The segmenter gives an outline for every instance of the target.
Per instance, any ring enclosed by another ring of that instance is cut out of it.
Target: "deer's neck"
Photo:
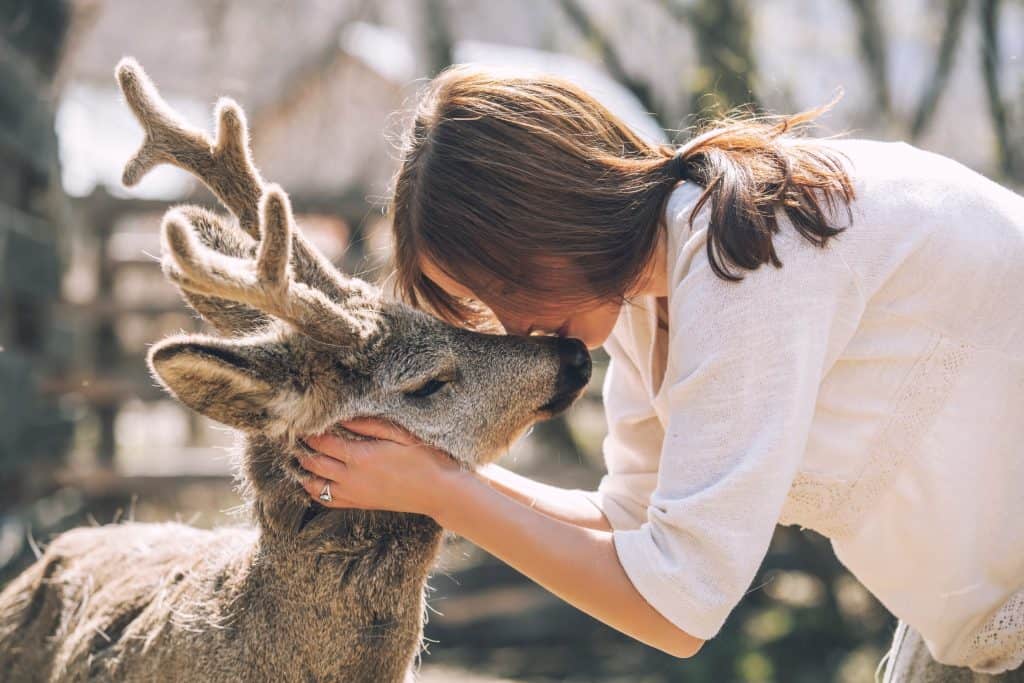
[[[244,588],[247,618],[252,621],[250,633],[289,633],[288,643],[304,643],[303,648],[282,655],[303,660],[300,665],[317,680],[335,678],[340,670],[347,672],[345,680],[401,681],[421,642],[426,580],[440,547],[442,530],[430,517],[376,511],[332,510],[310,503],[308,495],[287,473],[272,464],[285,462],[283,453],[271,451],[273,444],[253,438],[248,445],[246,469],[249,502],[260,532]]]
[[[316,579],[330,582],[338,591],[340,581],[346,586],[353,584],[395,585],[411,580],[422,584],[439,549],[442,530],[431,518],[421,515],[349,509],[328,509],[313,501],[297,481],[291,468],[296,466],[291,456],[281,451],[281,445],[257,435],[249,437],[245,457],[246,495],[260,530],[261,552],[276,564],[289,563],[299,557],[306,567],[317,566]],[[366,585],[361,585],[354,591],[367,594]]]
[[[399,683],[406,680],[407,673],[422,644],[426,580],[441,536],[433,533],[434,543],[409,542],[409,537],[377,540],[368,546],[354,547],[329,541],[319,550],[305,538],[288,539],[261,535],[238,599],[234,604],[245,643],[238,643],[247,660],[259,662],[261,678],[286,681],[328,680],[343,683]]]
[[[258,435],[247,437],[244,470],[244,496],[250,504],[265,543],[273,546],[300,543],[307,554],[337,556],[376,555],[386,548],[403,548],[405,557],[427,554],[432,559],[443,531],[430,517],[412,514],[350,509],[329,509],[313,501],[287,468],[295,466],[279,444]]]

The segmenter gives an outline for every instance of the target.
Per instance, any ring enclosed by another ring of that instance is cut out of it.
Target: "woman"
[[[890,679],[913,677],[909,642],[922,642],[935,662],[996,674],[1021,667],[1024,649],[1024,198],[947,158],[900,143],[795,137],[791,132],[829,107],[779,119],[752,118],[721,121],[678,150],[646,144],[586,93],[553,77],[506,77],[469,67],[453,67],[434,80],[416,112],[392,200],[398,285],[409,300],[461,326],[499,324],[508,334],[564,334],[607,349],[611,362],[603,390],[610,431],[603,445],[608,472],[595,492],[565,490],[532,481],[495,466],[472,474],[393,427],[362,419],[349,426],[381,440],[356,443],[319,436],[308,440],[321,454],[308,459],[311,497],[330,487],[334,505],[424,513],[510,564],[570,603],[640,641],[685,658],[716,634],[753,579],[778,522],[812,528],[831,538],[839,559],[902,621],[890,658]]]

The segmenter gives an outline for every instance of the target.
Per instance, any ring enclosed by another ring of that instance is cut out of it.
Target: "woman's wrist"
[[[476,472],[459,468],[453,468],[442,472],[440,485],[434,488],[437,494],[430,510],[425,512],[440,525],[447,529],[451,529],[451,525],[454,521],[454,515],[459,505],[471,492],[473,485],[486,485],[486,481]]]
[[[475,471],[462,473],[470,476],[475,482],[503,495],[526,507],[532,508],[552,518],[581,527],[604,531],[611,531],[611,527],[605,516],[587,496],[584,491],[576,489],[565,489],[535,481],[491,463]],[[444,483],[437,489],[445,492],[441,505],[449,512],[459,501],[450,497],[464,494],[452,493],[452,484]]]

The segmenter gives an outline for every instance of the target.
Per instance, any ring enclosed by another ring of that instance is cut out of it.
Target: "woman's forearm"
[[[448,491],[458,502],[434,513],[435,519],[444,527],[466,538],[521,572],[554,594],[595,618],[638,640],[675,656],[688,657],[698,651],[703,642],[678,628],[650,606],[633,585],[619,563],[611,533],[565,522],[518,502],[512,493],[507,495],[488,478],[477,473],[455,471]]]
[[[579,489],[565,489],[541,483],[492,464],[480,469],[478,473],[489,485],[510,497],[551,517],[574,525],[602,531],[611,531],[611,526],[602,512]]]

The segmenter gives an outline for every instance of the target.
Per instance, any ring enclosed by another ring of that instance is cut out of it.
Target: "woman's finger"
[[[342,422],[341,425],[352,432],[372,438],[392,441],[404,445],[411,445],[419,443],[417,439],[400,427],[390,422],[376,418],[369,418],[361,417]]]
[[[332,434],[323,434],[306,437],[304,440],[308,446],[321,454],[342,462],[347,462],[351,456],[353,447],[357,447],[360,442],[350,439],[344,439]]]
[[[333,457],[328,457],[323,455],[310,453],[303,456],[300,461],[300,465],[306,470],[323,478],[332,481],[340,481],[344,478],[347,467],[344,462]]]
[[[310,477],[301,485],[311,497],[322,506],[330,508],[341,508],[354,507],[349,502],[342,497],[335,495],[333,484],[322,478],[318,477]],[[321,496],[328,485],[331,485],[331,500],[324,500]]]

